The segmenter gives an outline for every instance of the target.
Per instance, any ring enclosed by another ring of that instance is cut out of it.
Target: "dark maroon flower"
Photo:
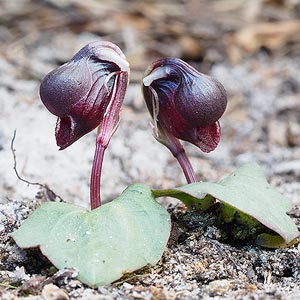
[[[150,113],[154,121],[155,134],[158,140],[164,143],[168,143],[165,139],[167,134],[182,140],[190,142],[197,146],[204,152],[210,152],[216,148],[220,139],[220,126],[218,121],[226,109],[227,101],[226,91],[220,82],[213,78],[201,73],[180,59],[174,58],[165,58],[155,62],[149,67],[143,80],[143,92],[146,103]]]
[[[116,97],[118,103],[123,101],[128,82],[129,65],[120,49],[112,43],[108,42],[92,42],[83,48],[68,62],[49,73],[42,81],[40,88],[40,96],[42,101],[49,111],[58,117],[56,128],[56,137],[57,145],[62,149],[66,148],[78,139],[95,128],[100,125],[104,117],[111,108],[112,103],[115,103]],[[116,125],[118,121],[118,115],[114,115],[111,121]]]

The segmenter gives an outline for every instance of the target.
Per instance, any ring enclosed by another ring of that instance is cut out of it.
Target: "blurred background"
[[[148,65],[156,59],[169,56],[181,58],[202,72],[213,76],[223,83],[228,93],[228,106],[225,115],[221,118],[222,136],[219,147],[213,153],[205,154],[193,146],[186,145],[188,154],[201,180],[215,181],[245,162],[258,162],[266,173],[270,182],[295,203],[300,203],[300,0],[294,0],[209,0],[151,0],[146,1],[88,0],[0,0],[0,202],[13,198],[34,197],[39,188],[19,181],[13,171],[13,158],[10,145],[15,128],[18,132],[14,145],[19,173],[25,179],[46,184],[67,201],[87,206],[89,201],[89,179],[94,150],[95,132],[87,135],[65,150],[59,152],[54,139],[55,118],[41,104],[38,93],[40,81],[49,71],[67,61],[84,45],[95,40],[108,40],[117,44],[126,55],[131,67],[131,80],[123,108],[120,126],[110,144],[105,157],[102,182],[103,197],[108,200],[120,193],[129,183],[142,182],[156,188],[166,188],[186,183],[181,170],[166,148],[157,143],[152,136],[149,117],[141,95],[140,85],[143,74]]]

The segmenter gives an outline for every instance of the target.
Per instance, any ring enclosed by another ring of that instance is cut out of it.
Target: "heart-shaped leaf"
[[[171,196],[179,199],[185,203],[188,207],[195,207],[206,208],[212,204],[211,197],[219,200],[223,207],[223,216],[226,223],[231,219],[236,212],[240,213],[239,218],[249,226],[256,226],[255,222],[257,221],[281,236],[274,239],[274,235],[264,234],[257,236],[256,243],[262,246],[269,247],[277,247],[287,245],[296,239],[299,235],[297,228],[292,219],[286,214],[291,208],[291,203],[284,197],[269,185],[262,171],[257,164],[246,164],[238,169],[233,173],[217,183],[200,182],[190,184],[171,190],[153,190],[154,196]],[[253,218],[251,221],[245,214]]]
[[[113,282],[119,278],[126,272],[131,272],[148,264],[155,265],[160,258],[166,245],[170,231],[170,218],[168,212],[155,201],[149,188],[143,185],[137,184],[129,187],[116,199],[90,212],[80,207],[64,203],[48,202],[43,204],[28,217],[20,228],[11,235],[18,245],[23,248],[35,247],[39,246],[43,254],[58,268],[77,268],[79,272],[79,278],[82,282],[92,286],[100,286]]]

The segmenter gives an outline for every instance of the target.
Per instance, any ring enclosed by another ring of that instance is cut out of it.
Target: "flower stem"
[[[189,160],[183,147],[179,141],[177,139],[177,143],[172,145],[176,147],[169,148],[175,158],[176,158],[180,165],[182,169],[188,183],[193,183],[198,181],[197,177],[193,168]]]
[[[174,154],[173,154],[178,161],[183,171],[185,176],[188,183],[193,183],[198,181],[197,177],[189,160],[184,149],[182,148],[183,150],[175,156]]]
[[[100,206],[101,204],[100,191],[100,187],[101,173],[103,161],[104,153],[106,149],[101,143],[96,143],[96,147],[94,157],[93,165],[91,174],[90,193],[90,200],[91,208],[92,210]]]
[[[178,139],[172,135],[170,135],[164,131],[161,130],[160,133],[161,134],[158,139],[161,143],[162,143],[168,148],[179,163],[182,169],[188,183],[191,183],[198,182],[198,180],[194,170],[190,162],[182,145]]]
[[[91,175],[90,194],[90,198],[91,210],[95,209],[101,205],[100,190],[101,173],[103,161],[104,153],[109,143],[111,138],[118,126],[119,122],[119,117],[120,111],[123,101],[125,94],[126,89],[128,82],[128,72],[116,72],[115,84],[112,93],[112,99],[107,107],[105,112],[104,117],[98,128],[98,134],[96,140],[96,146],[92,170]]]

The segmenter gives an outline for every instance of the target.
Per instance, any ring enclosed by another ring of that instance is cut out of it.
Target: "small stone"
[[[278,164],[274,166],[274,173],[277,174],[293,174],[297,176],[299,176],[300,174],[300,160],[293,160],[289,161],[286,161],[279,163]]]
[[[284,122],[276,120],[271,120],[268,127],[269,141],[269,143],[272,145],[276,144],[277,145],[284,147],[286,147],[288,143],[287,138],[287,124]]]
[[[207,290],[210,294],[215,295],[224,295],[233,288],[233,286],[232,281],[224,279],[225,280],[215,280],[209,283],[207,287]]]
[[[289,146],[295,147],[300,145],[300,124],[295,121],[296,122],[291,122],[293,121],[289,122],[287,130],[287,137]]]
[[[44,300],[69,300],[69,296],[66,294],[67,293],[55,285],[53,284],[49,284],[45,286],[44,287],[42,291],[42,296]]]
[[[20,281],[24,280],[28,280],[30,277],[25,273],[25,269],[22,265],[22,267],[16,267],[15,271],[14,272],[14,273],[16,280]]]
[[[130,290],[131,290],[134,286],[126,282],[124,282],[123,285],[124,288]]]

